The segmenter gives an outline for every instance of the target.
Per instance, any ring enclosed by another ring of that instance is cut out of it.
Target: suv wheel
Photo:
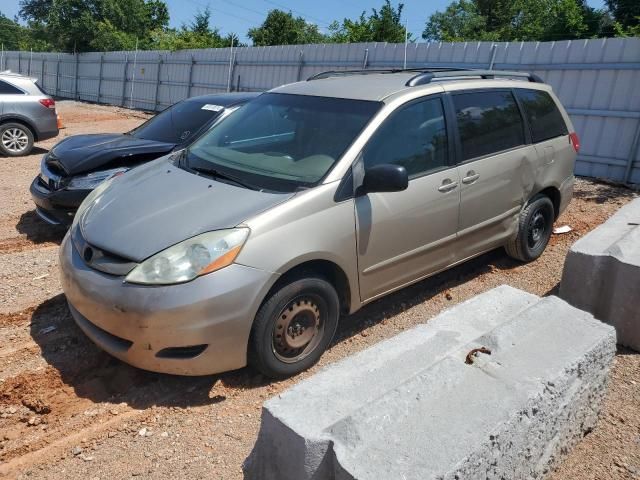
[[[322,277],[309,276],[296,279],[281,287],[266,300],[257,313],[250,337],[249,352],[249,364],[267,376],[274,378],[285,378],[296,374],[310,367],[317,362],[330,343],[335,333],[339,317],[339,298],[333,286]]]
[[[11,157],[15,157],[29,154],[34,144],[34,136],[30,129],[23,125],[18,123],[7,123],[0,126],[0,152]]]
[[[530,262],[537,259],[544,251],[549,241],[552,231],[555,215],[553,203],[546,195],[538,194],[532,198],[526,208],[521,212],[519,222],[519,228],[516,237],[511,240],[505,247],[507,254],[513,258],[525,262]]]

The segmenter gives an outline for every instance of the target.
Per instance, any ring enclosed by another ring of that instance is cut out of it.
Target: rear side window
[[[23,92],[19,89],[8,83],[1,80],[0,81],[0,95],[15,94],[23,94]]]
[[[443,108],[440,98],[434,98],[417,102],[401,108],[392,115],[377,131],[364,149],[363,154],[365,168],[381,164],[392,164],[405,167],[410,179],[447,166],[448,161],[447,134]]]
[[[531,131],[533,143],[535,143],[556,137],[565,135],[568,133],[566,125],[562,116],[551,96],[547,92],[524,89],[517,89],[516,93],[523,106]]]
[[[462,161],[499,152],[525,144],[524,125],[515,99],[510,91],[484,91],[471,93],[455,94],[453,98],[462,149]]]

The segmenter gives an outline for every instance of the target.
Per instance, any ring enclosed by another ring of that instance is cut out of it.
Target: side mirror
[[[363,195],[368,193],[383,192],[396,192],[408,189],[408,175],[406,169],[401,166],[389,164],[381,164],[369,168],[365,170],[364,176],[361,187],[358,190],[358,194]]]

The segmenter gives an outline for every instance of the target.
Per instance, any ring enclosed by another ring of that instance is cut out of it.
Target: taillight
[[[49,98],[44,98],[46,99],[40,99],[39,102],[45,107],[51,109],[55,109],[55,102],[53,99]]]
[[[577,133],[573,132],[574,133],[570,133],[569,138],[571,144],[576,152],[577,153],[579,152],[580,146],[580,141],[578,136]]]

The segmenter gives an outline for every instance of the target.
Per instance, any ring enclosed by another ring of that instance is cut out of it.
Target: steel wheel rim
[[[2,143],[5,149],[13,153],[18,153],[24,151],[27,147],[29,140],[27,135],[23,129],[17,128],[9,128],[2,133]]]
[[[274,326],[272,338],[272,350],[277,359],[285,363],[296,363],[308,356],[317,348],[323,336],[325,326],[324,315],[317,298],[309,295],[302,295],[291,300],[279,313]]]
[[[529,222],[527,239],[529,247],[532,249],[539,247],[546,237],[547,229],[548,231],[548,224],[547,219],[541,209],[538,209],[532,216]]]

